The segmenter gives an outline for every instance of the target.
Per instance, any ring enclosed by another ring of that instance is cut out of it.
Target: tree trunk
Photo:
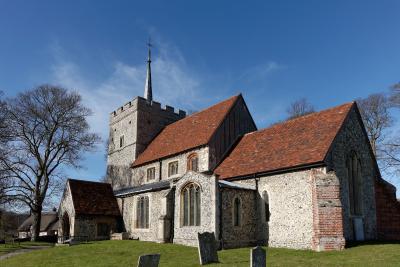
[[[31,241],[38,241],[39,233],[40,233],[41,215],[42,207],[40,206],[34,210],[32,209],[33,222],[32,227],[31,237]]]

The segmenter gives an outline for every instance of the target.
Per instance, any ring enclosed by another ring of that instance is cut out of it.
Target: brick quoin
[[[393,185],[382,179],[376,179],[375,184],[375,192],[377,216],[377,234],[379,240],[400,240],[400,202],[396,198],[396,189]]]
[[[342,208],[340,198],[340,185],[337,177],[333,174],[325,174],[321,172],[315,171],[313,173],[312,193],[313,201],[313,224],[314,234],[312,244],[313,249],[319,251],[339,250],[343,250],[345,246],[345,240],[343,232],[343,219]]]

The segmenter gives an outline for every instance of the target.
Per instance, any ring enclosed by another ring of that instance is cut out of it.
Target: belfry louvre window
[[[181,218],[183,226],[200,226],[201,206],[200,202],[201,198],[200,194],[201,194],[200,188],[197,184],[191,183],[184,187],[181,192]]]
[[[175,162],[170,162],[168,166],[168,176],[172,176],[178,174],[178,161],[173,161]]]
[[[197,154],[192,154],[188,157],[188,161],[187,168],[189,172],[189,170],[197,172],[198,170],[198,158]]]
[[[145,229],[149,228],[149,200],[148,196],[142,196],[144,197],[140,197],[137,199],[136,212],[136,228],[140,228]]]
[[[156,179],[155,178],[155,167],[150,167],[152,168],[148,168],[147,171],[147,181],[152,180]]]
[[[350,211],[351,215],[362,215],[362,182],[361,165],[355,153],[352,153],[350,157],[348,158],[347,163],[347,173],[349,189],[349,193]]]
[[[241,224],[241,215],[242,209],[241,205],[241,201],[238,197],[234,199],[233,208],[233,225],[236,226],[240,226]]]
[[[269,222],[270,220],[270,212],[269,201],[269,197],[267,191],[264,191],[263,193],[264,209],[265,217],[264,217],[266,222]]]
[[[124,135],[120,136],[120,147],[123,147],[124,145]]]

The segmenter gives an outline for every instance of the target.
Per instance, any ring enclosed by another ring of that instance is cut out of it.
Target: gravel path
[[[51,246],[30,246],[32,247],[28,247],[16,250],[5,254],[0,256],[0,260],[3,260],[12,257],[16,255],[27,253],[32,251],[45,249],[53,247]]]

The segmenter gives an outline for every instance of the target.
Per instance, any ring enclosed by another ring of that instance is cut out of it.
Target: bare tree
[[[9,140],[9,136],[6,117],[7,119],[6,112],[6,102],[2,99],[3,95],[3,94],[0,90],[0,159],[4,159],[7,154],[6,151],[6,146]],[[6,186],[8,183],[6,172],[3,168],[0,168],[0,204],[4,204],[7,200],[5,192],[6,190]]]
[[[82,105],[81,95],[69,92],[65,89],[48,85],[44,85],[21,94],[14,98],[7,101],[7,109],[6,114],[11,140],[7,147],[7,157],[0,160],[1,168],[7,171],[7,176],[13,182],[5,189],[8,197],[28,205],[34,218],[32,230],[32,240],[36,241],[40,231],[41,215],[45,199],[62,187],[62,167],[68,166],[78,168],[81,160],[82,152],[94,149],[100,139],[97,134],[91,133],[86,119],[92,112]]]
[[[0,158],[5,156],[5,150],[4,148],[9,139],[8,129],[7,124],[6,117],[6,103],[3,99],[3,94],[0,90]]]
[[[400,108],[400,82],[398,83],[397,83],[390,88],[391,90],[390,101],[392,106],[395,107]]]
[[[396,172],[400,172],[400,137],[396,136],[390,138],[386,144],[385,142],[384,149],[384,158],[387,165],[390,168]]]
[[[396,107],[395,102],[394,94],[388,96],[382,93],[377,94],[373,94],[364,99],[357,100],[367,133],[374,153],[382,170],[388,173],[393,172],[400,171],[400,136],[391,132],[394,121],[393,115],[390,111],[391,108]]]
[[[295,101],[290,104],[286,111],[288,115],[288,120],[299,117],[305,115],[315,112],[315,110],[313,106],[305,98],[301,98],[301,99]]]
[[[384,94],[381,93],[377,94],[373,94],[364,99],[358,99],[357,101],[364,123],[371,145],[373,152],[379,160],[383,156],[381,153],[383,149],[382,145],[385,143],[385,130],[392,126],[393,120],[391,116],[389,111],[390,105],[389,99]]]

